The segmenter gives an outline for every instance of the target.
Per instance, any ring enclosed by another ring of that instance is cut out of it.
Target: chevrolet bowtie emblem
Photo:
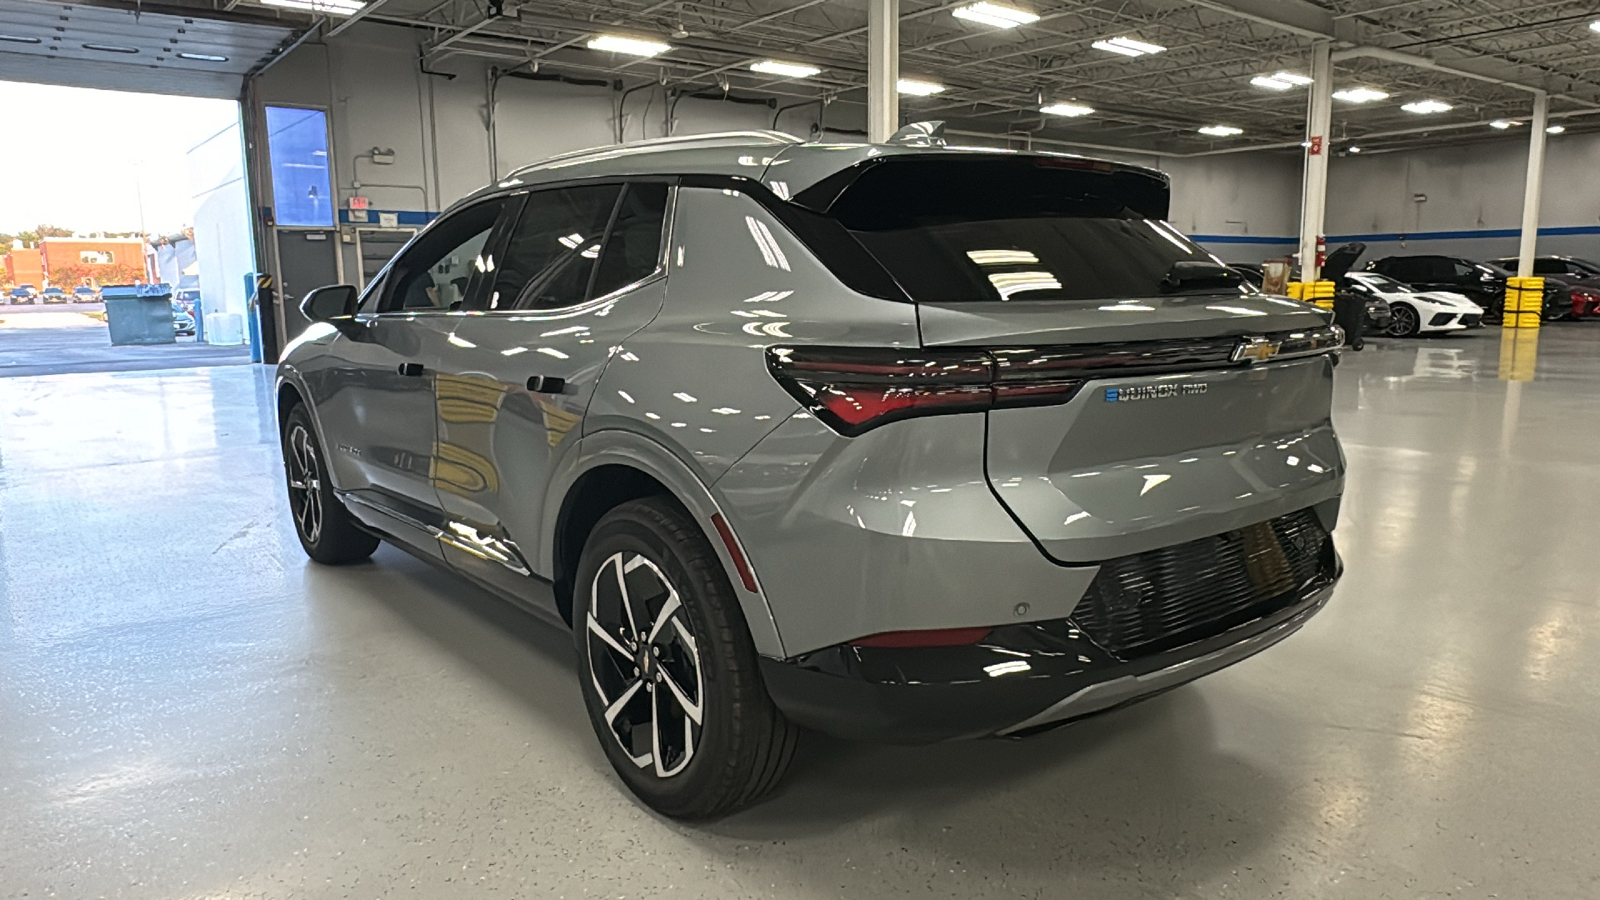
[[[1233,362],[1262,362],[1272,359],[1280,352],[1281,342],[1258,337],[1251,337],[1243,340],[1236,348],[1232,356]]]

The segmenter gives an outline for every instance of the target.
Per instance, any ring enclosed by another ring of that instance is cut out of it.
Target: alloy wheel
[[[652,769],[658,778],[667,778],[682,772],[693,757],[700,740],[704,714],[704,675],[693,625],[675,587],[656,564],[640,554],[618,552],[605,559],[594,576],[585,624],[590,675],[603,708],[606,729],[636,767]]]
[[[1395,306],[1392,311],[1392,321],[1386,332],[1391,336],[1409,336],[1417,331],[1418,318],[1416,313],[1408,307],[1402,306]]]
[[[314,443],[307,428],[297,424],[291,430],[288,437],[287,467],[291,510],[301,534],[308,543],[315,544],[320,537],[323,518],[320,477],[320,468]]]

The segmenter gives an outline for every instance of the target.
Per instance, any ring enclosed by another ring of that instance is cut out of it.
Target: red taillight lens
[[[878,425],[918,415],[979,411],[1005,406],[1055,403],[1070,400],[1084,380],[1063,377],[1048,366],[1036,365],[1033,360],[1000,360],[985,351],[859,348],[773,348],[768,351],[769,366],[780,384],[830,427],[847,436],[856,436]]]
[[[986,627],[886,632],[856,639],[849,642],[852,646],[880,648],[913,648],[967,646],[977,644],[989,635],[993,629]]]

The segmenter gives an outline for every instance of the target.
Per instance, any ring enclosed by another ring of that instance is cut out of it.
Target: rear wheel
[[[1395,304],[1392,308],[1392,320],[1386,332],[1389,336],[1402,337],[1415,336],[1420,330],[1420,317],[1416,310],[1408,305],[1402,304]]]
[[[705,534],[669,500],[657,497],[628,502],[608,512],[596,525],[584,547],[575,582],[574,625],[584,699],[597,737],[617,774],[641,801],[664,815],[681,818],[706,818],[726,814],[755,801],[778,784],[792,757],[798,731],[772,704],[758,671],[757,656],[732,588]]]
[[[370,557],[380,543],[379,539],[361,530],[335,493],[325,473],[318,436],[304,404],[297,404],[291,409],[283,424],[282,445],[290,507],[299,539],[307,555],[316,562],[335,565],[359,561]]]

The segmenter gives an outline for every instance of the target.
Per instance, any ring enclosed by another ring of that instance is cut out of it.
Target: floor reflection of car
[[[72,298],[75,302],[86,303],[99,302],[99,297],[98,293],[93,287],[85,286],[79,286],[73,290],[73,294]]]
[[[1568,256],[1540,256],[1533,259],[1533,274],[1547,279],[1565,287],[1571,304],[1571,314],[1573,318],[1600,317],[1600,265],[1590,260]],[[1510,257],[1489,261],[1493,264],[1511,271],[1518,270],[1519,258]]]
[[[1325,603],[1341,570],[1332,540],[1345,466],[1329,413],[1340,330],[1325,311],[1253,290],[1169,224],[1167,176],[1125,164],[887,144],[818,146],[763,132],[683,138],[574,154],[521,170],[442,213],[358,294],[352,285],[317,288],[300,305],[312,325],[284,353],[277,372],[280,432],[293,525],[308,556],[322,564],[362,561],[386,538],[572,627],[584,705],[616,775],[650,807],[669,816],[711,817],[749,804],[773,787],[791,760],[798,725],[849,737],[911,742],[1032,733],[1158,693],[1251,655],[1293,632]]]
[[[1423,333],[1435,333],[1461,330],[1479,325],[1483,309],[1459,294],[1448,292],[1419,292],[1395,280],[1373,272],[1352,272],[1347,275],[1347,288],[1353,292],[1385,302],[1391,312],[1392,320],[1385,332],[1391,336],[1408,337]]]
[[[37,302],[37,289],[31,285],[24,284],[13,287],[6,295],[7,302],[14,304],[33,304]]]
[[[39,298],[45,303],[64,303],[70,300],[69,296],[61,287],[52,286],[44,289]]]

